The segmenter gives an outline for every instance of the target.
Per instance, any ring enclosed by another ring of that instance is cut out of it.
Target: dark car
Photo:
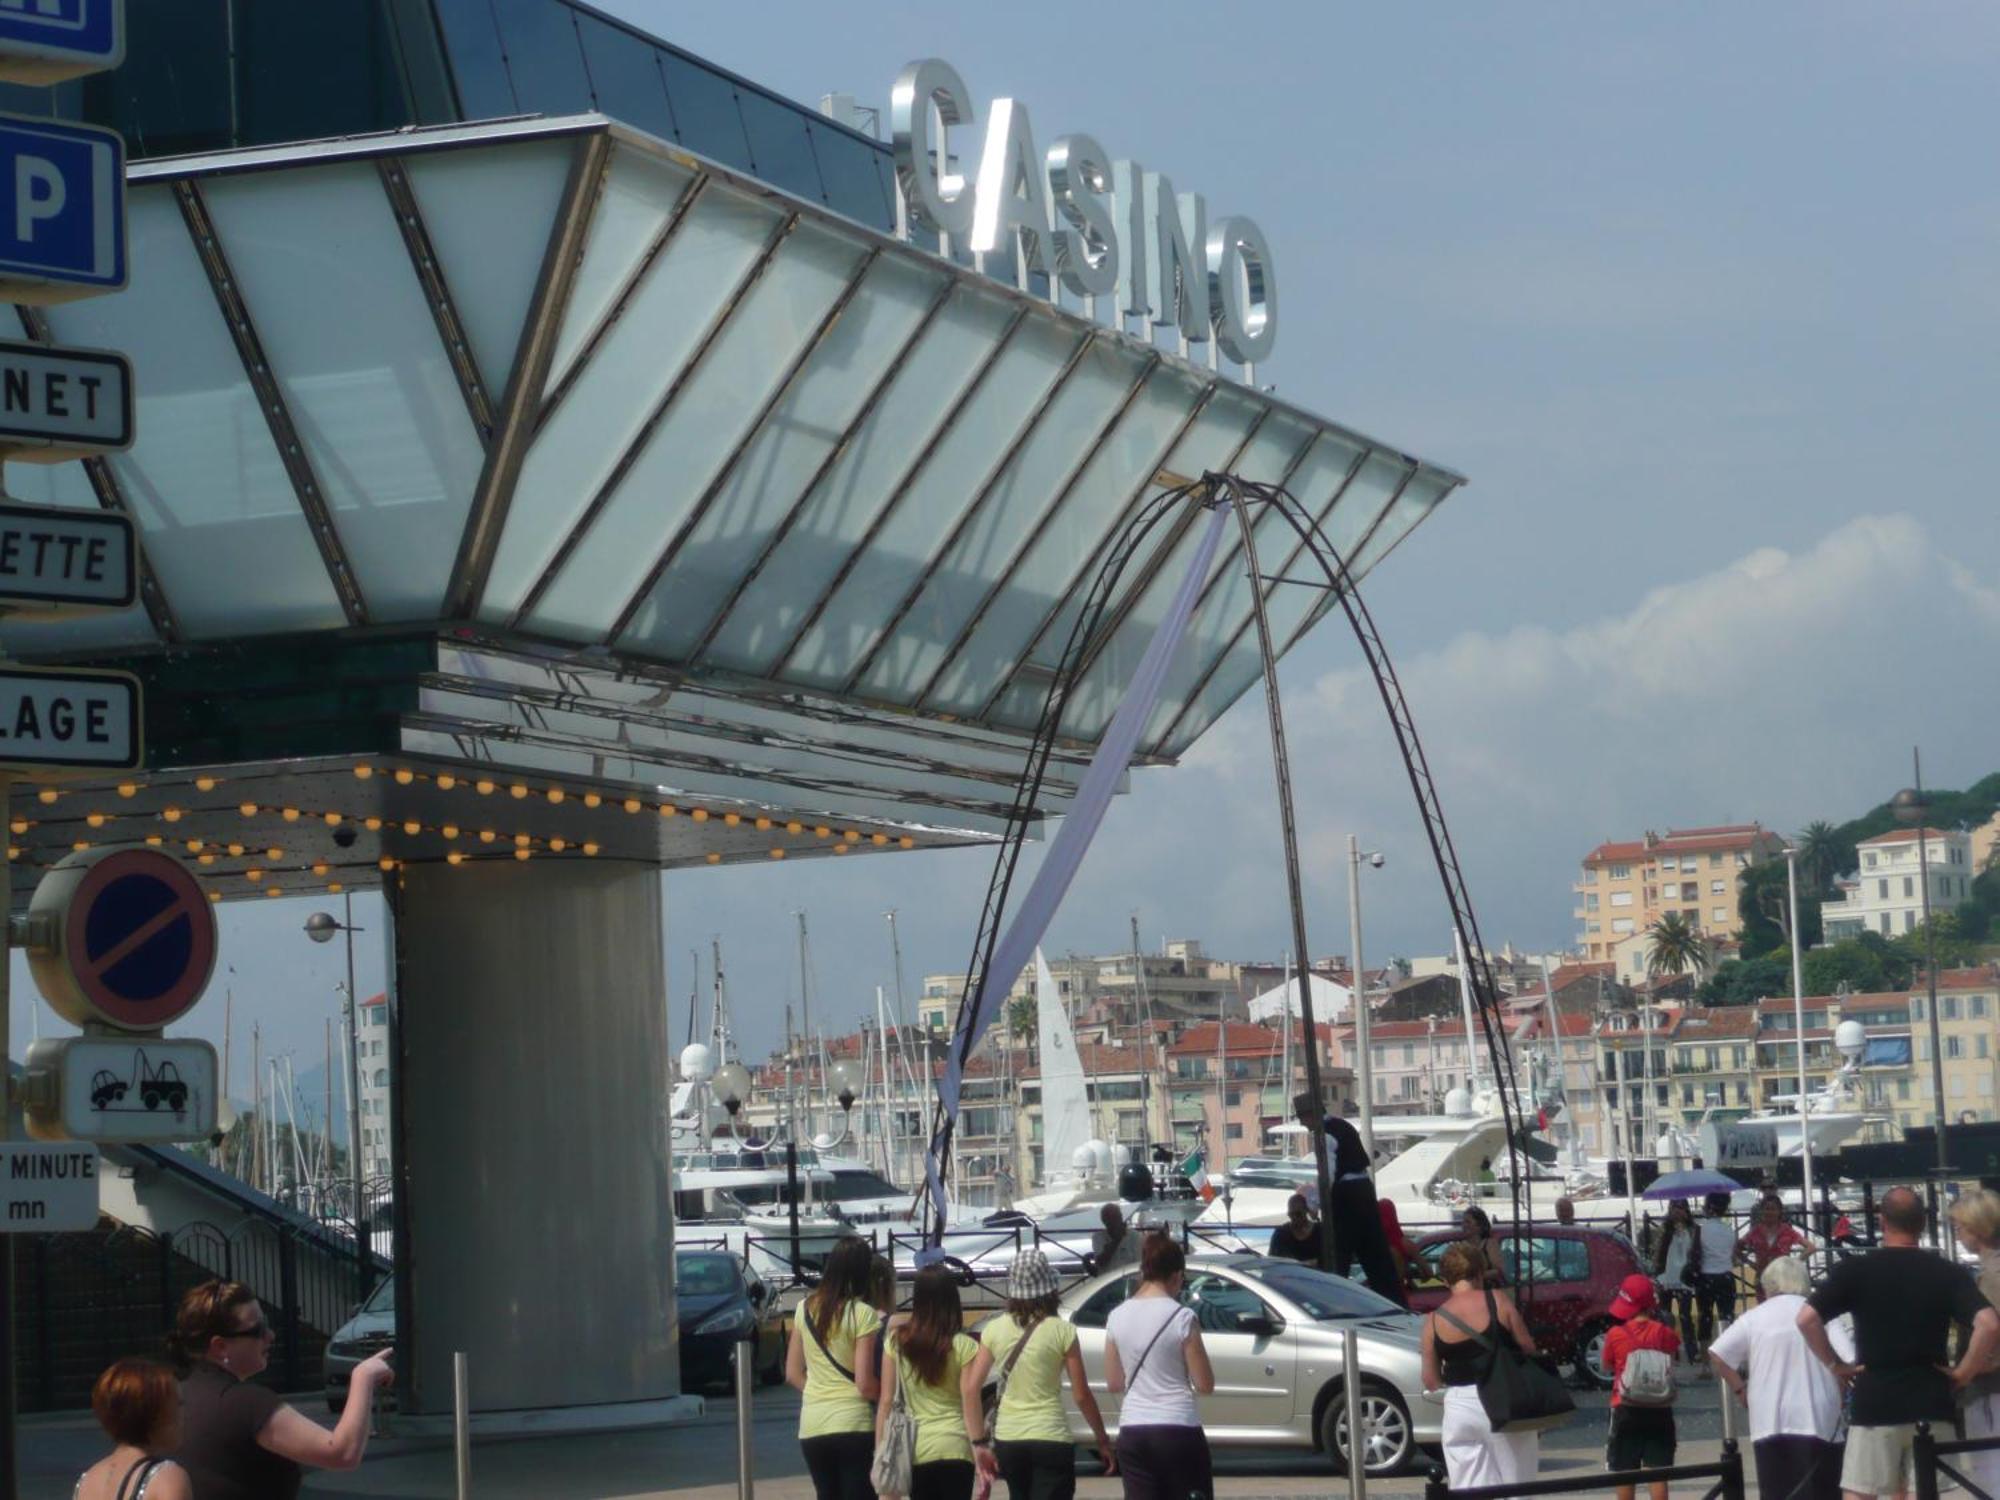
[[[1609,1229],[1536,1223],[1525,1240],[1507,1225],[1494,1227],[1507,1280],[1539,1349],[1577,1367],[1578,1375],[1605,1389],[1612,1383],[1603,1360],[1603,1337],[1612,1325],[1608,1310],[1625,1276],[1645,1270],[1627,1236]],[[1449,1291],[1438,1276],[1438,1261],[1447,1247],[1464,1236],[1444,1232],[1417,1240],[1418,1259],[1411,1267],[1411,1309],[1426,1313],[1444,1301]],[[1529,1247],[1525,1265],[1522,1244]]]
[[[761,1383],[771,1384],[782,1378],[785,1351],[783,1322],[776,1318],[767,1284],[746,1274],[743,1263],[733,1254],[710,1251],[677,1251],[675,1264],[682,1386],[685,1391],[733,1386],[735,1345],[747,1338],[754,1343],[753,1367]]]
[[[382,1349],[394,1345],[396,1324],[395,1311],[396,1285],[393,1277],[385,1277],[349,1320],[334,1332],[325,1350],[323,1366],[326,1397],[329,1409],[336,1413],[344,1410],[351,1373],[356,1366]]]

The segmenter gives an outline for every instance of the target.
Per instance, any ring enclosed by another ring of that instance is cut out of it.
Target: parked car
[[[1526,1241],[1529,1261],[1523,1264],[1521,1237],[1507,1224],[1494,1228],[1508,1285],[1540,1350],[1576,1367],[1579,1377],[1608,1390],[1612,1379],[1603,1357],[1604,1338],[1612,1324],[1608,1309],[1626,1275],[1647,1271],[1627,1236],[1611,1229],[1536,1223]],[[1417,1240],[1418,1259],[1411,1267],[1411,1309],[1422,1314],[1441,1304],[1449,1294],[1436,1269],[1444,1250],[1463,1236],[1441,1232]]]
[[[740,1258],[725,1252],[683,1250],[674,1255],[682,1389],[689,1391],[734,1385],[734,1346],[748,1336],[755,1346],[752,1366],[760,1383],[772,1384],[783,1378],[785,1331],[768,1284],[748,1272]]]
[[[1190,1257],[1182,1301],[1195,1311],[1215,1372],[1216,1390],[1197,1399],[1204,1427],[1213,1446],[1282,1447],[1326,1451],[1344,1473],[1348,1447],[1343,1367],[1343,1331],[1356,1327],[1362,1372],[1363,1462],[1369,1475],[1391,1474],[1414,1459],[1419,1448],[1440,1443],[1442,1407],[1423,1398],[1418,1320],[1358,1283],[1293,1262],[1243,1254]],[[1138,1272],[1128,1269],[1096,1276],[1069,1292],[1062,1306],[1076,1327],[1087,1373],[1109,1430],[1117,1430],[1120,1399],[1104,1387],[1104,1328],[1109,1312],[1137,1289]],[[1091,1438],[1087,1426],[1071,1407],[1072,1433],[1081,1443]]]
[[[344,1410],[351,1373],[358,1364],[395,1341],[395,1278],[386,1276],[349,1320],[335,1331],[326,1348],[323,1359],[324,1387],[329,1408],[336,1413]]]

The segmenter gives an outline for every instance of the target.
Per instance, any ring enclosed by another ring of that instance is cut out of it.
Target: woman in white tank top
[[[1193,1313],[1178,1301],[1186,1273],[1183,1250],[1163,1233],[1148,1234],[1141,1249],[1141,1284],[1136,1294],[1113,1310],[1106,1323],[1106,1373],[1108,1390],[1123,1394],[1117,1437],[1118,1468],[1127,1500],[1209,1500],[1213,1493],[1211,1460],[1195,1397],[1215,1389],[1212,1368]]]

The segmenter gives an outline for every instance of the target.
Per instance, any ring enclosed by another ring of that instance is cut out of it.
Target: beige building
[[[1783,852],[1783,838],[1754,823],[1646,833],[1640,840],[1602,843],[1584,858],[1581,879],[1573,885],[1578,950],[1589,960],[1609,960],[1621,941],[1642,933],[1668,912],[1679,912],[1695,929],[1714,939],[1733,939],[1739,935],[1738,888],[1742,870]]]

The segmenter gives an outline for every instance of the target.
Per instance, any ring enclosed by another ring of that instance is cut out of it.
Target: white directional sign
[[[98,1155],[93,1145],[70,1143],[26,1143],[0,1142],[0,1232],[25,1233],[92,1229],[99,1217]]]
[[[104,671],[47,671],[10,667],[0,670],[0,770],[34,770],[55,767],[102,769],[138,769],[142,759],[139,681],[129,673]]]
[[[43,86],[121,65],[126,47],[121,0],[0,0],[0,81]]]
[[[136,599],[135,547],[131,522],[124,516],[102,512],[0,503],[0,611],[46,616],[88,609],[127,607]]]
[[[38,462],[56,462],[128,448],[133,438],[133,399],[129,360],[111,351],[58,348],[29,343],[0,341],[0,457]]]
[[[216,1129],[218,1064],[215,1049],[202,1039],[88,1036],[36,1040],[27,1051],[22,1092],[29,1135],[46,1140],[67,1139],[105,1143],[201,1141]]]

